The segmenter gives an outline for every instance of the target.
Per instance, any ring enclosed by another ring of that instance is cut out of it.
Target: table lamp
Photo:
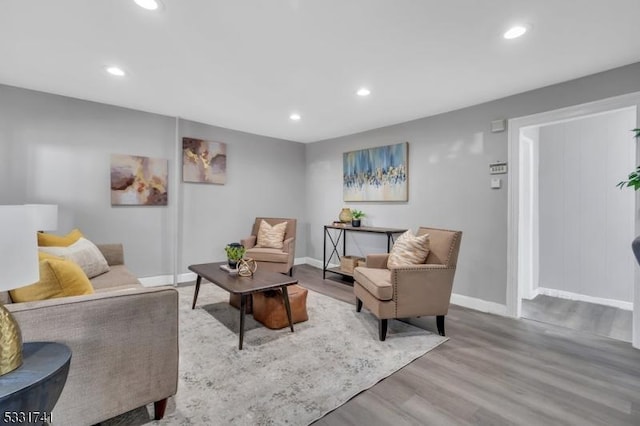
[[[28,207],[33,221],[38,231],[53,231],[57,230],[58,222],[58,205],[50,204],[25,204],[25,207]]]
[[[1,205],[0,210],[0,291],[6,291],[32,284],[39,280],[39,266],[37,249],[36,226],[29,208],[25,206],[13,206]],[[0,302],[0,376],[15,370],[22,364],[22,341],[20,329],[10,312]]]

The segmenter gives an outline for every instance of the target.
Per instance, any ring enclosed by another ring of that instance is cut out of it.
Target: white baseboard
[[[186,273],[178,274],[177,279],[178,283],[183,283],[187,282],[194,281],[197,279],[197,274],[196,274],[192,272],[188,272]]]
[[[160,276],[143,277],[139,279],[143,286],[148,287],[160,286],[167,285],[174,285],[174,275],[158,275]],[[177,282],[180,283],[195,281],[197,277],[195,273],[190,272],[186,273],[178,274],[177,278]]]
[[[319,269],[323,269],[323,264],[321,260],[309,257],[303,259],[305,259],[305,264],[315,267]],[[329,263],[328,268],[337,267],[341,266],[338,264]]]
[[[540,294],[548,296],[571,300],[580,301],[602,305],[614,307],[629,311],[633,311],[633,303],[612,299],[608,299],[596,297],[554,289],[539,287],[534,289],[534,293]]]
[[[300,265],[308,263],[306,261],[307,258],[305,257],[301,257],[299,258],[295,258],[294,261],[294,265]]]
[[[459,294],[452,293],[450,301],[453,304],[479,311],[503,316],[507,316],[507,309],[506,305],[467,296]]]

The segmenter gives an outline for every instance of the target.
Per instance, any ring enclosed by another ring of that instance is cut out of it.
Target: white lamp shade
[[[39,280],[39,268],[37,248],[36,228],[28,207],[24,206],[11,206],[1,205],[0,210],[0,290],[9,290],[32,284]]]
[[[53,231],[57,229],[58,223],[58,205],[46,204],[26,204],[25,207],[28,207],[36,230],[41,231]]]

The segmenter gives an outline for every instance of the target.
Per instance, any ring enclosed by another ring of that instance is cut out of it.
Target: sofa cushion
[[[32,285],[12,290],[9,292],[14,303],[42,300],[63,297],[90,294],[94,293],[92,285],[86,275],[82,270],[74,261],[53,258],[40,261],[39,264],[40,280]]]
[[[104,274],[95,277],[90,280],[92,285],[96,290],[130,285],[139,286],[141,285],[138,279],[129,271],[125,265],[114,265],[116,266],[111,266],[110,271]]]
[[[382,269],[363,267],[357,267],[354,271],[354,280],[357,282],[376,298],[380,300],[392,300],[393,296],[393,287],[391,281],[391,271],[387,269]]]
[[[49,246],[61,246],[65,247],[70,245],[74,243],[80,239],[83,235],[78,229],[74,229],[66,235],[62,236],[57,235],[48,233],[41,232],[37,232],[38,246],[42,247]]]
[[[429,234],[426,234],[415,236],[411,230],[408,230],[400,236],[394,244],[388,258],[387,266],[390,268],[420,264],[424,263],[429,253]]]
[[[65,259],[75,261],[82,269],[89,279],[109,271],[109,266],[104,256],[97,246],[90,241],[84,238],[80,238],[79,240],[67,247],[39,247],[40,251],[46,253]]]
[[[282,251],[281,249],[254,247],[254,248],[247,250],[244,257],[255,259],[253,260],[264,262],[271,262],[286,263],[288,260],[288,253]]]
[[[262,220],[258,231],[256,247],[282,249],[287,223],[286,221],[272,226],[264,220]]]

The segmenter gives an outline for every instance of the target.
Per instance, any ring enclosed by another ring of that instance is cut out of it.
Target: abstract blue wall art
[[[408,142],[397,144],[343,153],[343,201],[408,201]]]

